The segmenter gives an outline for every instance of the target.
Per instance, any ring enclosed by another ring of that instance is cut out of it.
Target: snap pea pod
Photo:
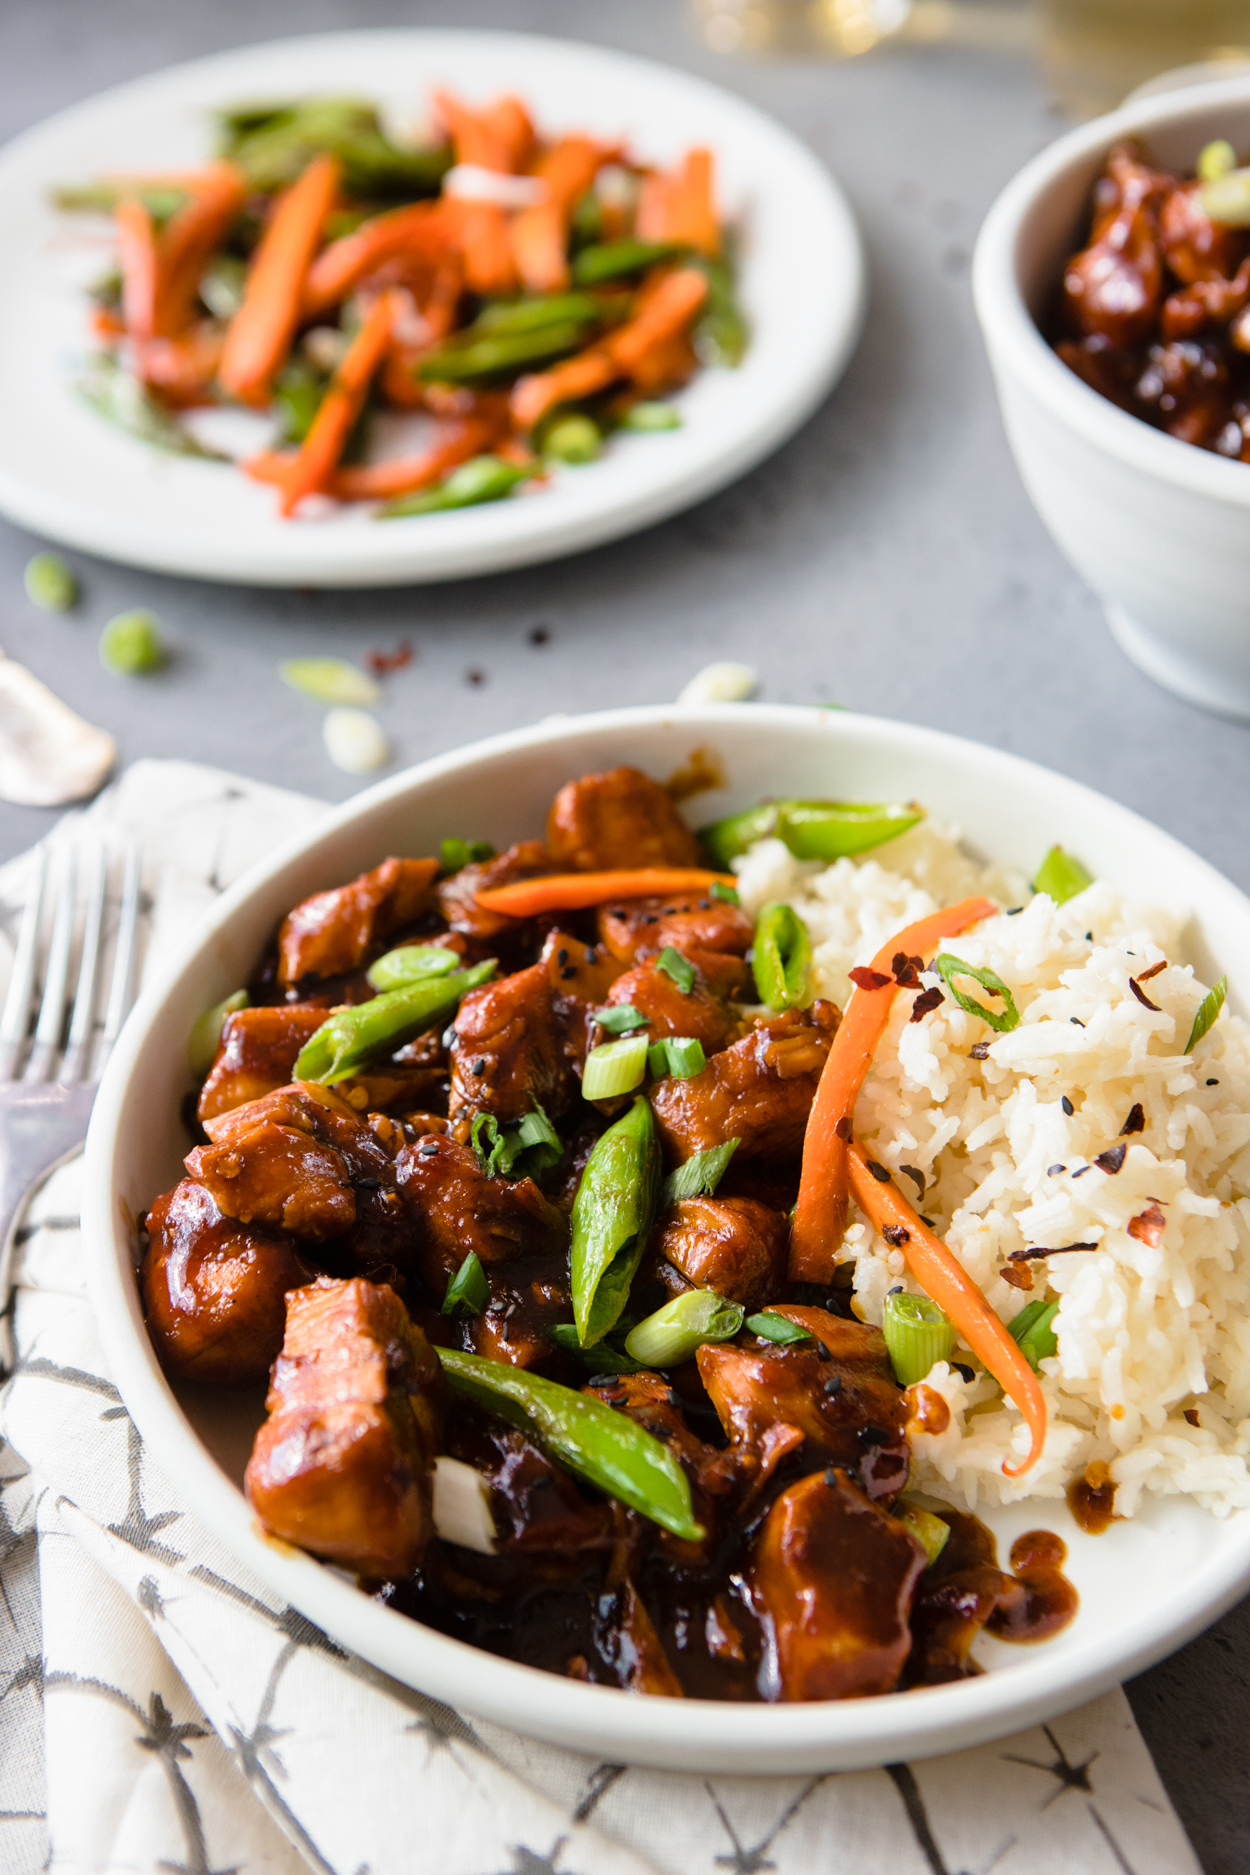
[[[481,334],[465,342],[447,343],[422,359],[418,373],[420,380],[457,383],[515,373],[579,349],[592,329],[592,320],[567,319],[533,329]]]
[[[633,1278],[641,1259],[659,1198],[661,1157],[651,1109],[645,1097],[637,1097],[628,1112],[601,1136],[585,1165],[572,1208],[571,1284],[574,1315],[582,1347],[592,1346],[614,1326],[625,1306]]]
[[[531,471],[490,455],[483,455],[472,459],[454,470],[438,488],[402,497],[387,504],[378,511],[378,518],[383,520],[453,510],[505,498],[519,482],[527,478]]]
[[[497,962],[491,958],[469,969],[420,979],[406,987],[386,991],[371,1000],[335,1011],[314,1033],[297,1058],[292,1078],[331,1085],[363,1071],[369,1063],[390,1053],[452,1012],[466,993],[491,979]]]
[[[699,258],[696,263],[704,273],[708,283],[708,294],[694,330],[694,349],[702,364],[732,369],[740,365],[747,349],[749,328],[737,300],[732,262],[727,257]]]
[[[638,273],[683,251],[681,244],[665,242],[656,243],[627,239],[614,242],[587,246],[578,253],[572,263],[571,274],[575,286],[588,286]]]
[[[626,294],[602,298],[583,292],[557,294],[511,302],[499,301],[487,306],[460,336],[464,339],[490,333],[498,334],[528,332],[567,322],[595,322],[607,317],[622,317],[628,303]]]
[[[344,190],[350,195],[433,194],[453,160],[447,147],[400,148],[383,134],[375,107],[361,99],[332,97],[240,108],[219,113],[219,151],[244,170],[254,190],[268,193],[294,182],[315,153],[330,151],[342,162]]]
[[[762,1002],[776,1010],[805,1005],[810,1000],[812,948],[806,925],[789,904],[775,900],[764,906],[759,913],[754,934],[752,968],[757,990]]]
[[[91,184],[56,187],[51,193],[52,204],[61,211],[111,214],[124,197],[137,197],[158,227],[171,218],[189,199],[188,191],[172,187],[146,186],[117,182],[99,181]]]
[[[761,838],[776,836],[800,859],[829,861],[867,851],[907,831],[925,817],[925,810],[917,804],[852,803],[788,798],[764,802],[703,829],[699,836],[722,869]]]
[[[453,1390],[531,1435],[570,1471],[685,1540],[699,1541],[706,1533],[694,1517],[688,1479],[668,1447],[632,1419],[589,1396],[508,1364],[445,1348],[435,1349]]]

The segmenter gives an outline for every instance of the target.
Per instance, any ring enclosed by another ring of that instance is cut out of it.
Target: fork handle
[[[59,1086],[18,1083],[12,1090],[19,1098],[0,1104],[0,1311],[0,1375],[12,1369],[14,1354],[11,1324],[10,1292],[18,1223],[26,1199],[37,1182],[74,1153],[84,1140],[96,1090],[94,1085]]]

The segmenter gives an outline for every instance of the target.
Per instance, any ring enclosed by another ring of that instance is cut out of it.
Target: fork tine
[[[25,1043],[29,1018],[39,935],[48,872],[49,848],[42,843],[35,851],[35,875],[25,901],[4,1010],[0,1020],[0,1081],[14,1080],[16,1067]]]
[[[86,1077],[89,1065],[96,997],[96,980],[108,869],[106,849],[97,840],[86,849],[87,893],[78,979],[65,1056],[58,1079],[61,1084],[70,1085]]]
[[[57,855],[55,913],[44,978],[43,994],[30,1059],[22,1077],[24,1081],[39,1082],[47,1080],[60,1047],[74,921],[76,857],[75,848],[67,840]]]
[[[100,1073],[118,1036],[131,1004],[141,878],[141,852],[136,841],[127,844],[112,977],[97,1068]]]

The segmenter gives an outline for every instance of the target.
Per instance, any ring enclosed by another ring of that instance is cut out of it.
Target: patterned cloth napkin
[[[152,1464],[108,1374],[86,1294],[75,1160],[52,1175],[33,1200],[21,1229],[14,1326],[19,1360],[4,1397],[0,1495],[0,1872],[52,1869],[104,1875],[295,1875],[309,1868],[327,1875],[544,1875],[805,1875],[825,1867],[871,1875],[1071,1875],[1197,1875],[1198,1866],[1120,1691],[1007,1741],[909,1766],[801,1778],[707,1777],[626,1768],[548,1746],[462,1715],[396,1683],[349,1655],[242,1569],[182,1506],[177,1488]],[[184,763],[140,762],[76,821],[144,842],[147,958],[177,941],[225,886],[274,843],[317,819],[320,804]],[[0,870],[0,977],[7,969],[29,858]]]

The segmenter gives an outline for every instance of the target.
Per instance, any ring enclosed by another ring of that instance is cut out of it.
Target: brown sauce
[[[1101,1535],[1115,1518],[1115,1504],[1116,1487],[1105,1464],[1095,1461],[1088,1466],[1084,1476],[1074,1481],[1068,1488],[1067,1499],[1070,1510],[1079,1527],[1090,1535]]]
[[[982,1522],[967,1513],[945,1510],[939,1513],[952,1533],[934,1565],[922,1576],[912,1611],[913,1652],[906,1671],[907,1685],[933,1684],[976,1675],[980,1670],[971,1658],[971,1648],[983,1627],[1000,1639],[1016,1643],[1035,1643],[1049,1638],[1071,1622],[1080,1602],[1075,1588],[1062,1573],[1067,1548],[1058,1536],[1041,1529],[1018,1538],[1011,1551],[1011,1575],[998,1568],[995,1538]]]

